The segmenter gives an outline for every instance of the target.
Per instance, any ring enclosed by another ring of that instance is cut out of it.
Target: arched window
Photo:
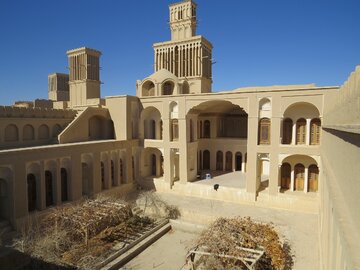
[[[217,151],[216,158],[216,170],[221,171],[223,170],[223,152],[221,151]]]
[[[104,189],[105,189],[105,169],[104,164],[105,163],[101,162],[101,188]]]
[[[7,142],[18,141],[19,139],[18,129],[16,125],[12,124],[9,124],[5,129],[5,135],[4,140]]]
[[[68,187],[67,170],[65,168],[61,168],[61,198],[62,202],[67,201],[68,199]]]
[[[321,123],[320,119],[312,119],[311,124],[310,144],[312,145],[316,145],[320,144],[320,135]]]
[[[28,124],[23,127],[23,139],[24,141],[33,140],[35,139],[34,130],[33,126]]]
[[[283,122],[283,129],[282,144],[291,144],[292,138],[292,129],[293,123],[291,119],[290,118],[286,118]]]
[[[27,187],[28,205],[28,211],[31,212],[35,210],[36,208],[37,193],[36,184],[36,178],[34,174],[28,174],[27,177]]]
[[[53,181],[52,172],[48,170],[46,170],[45,173],[45,187],[46,203],[46,207],[50,206],[54,204],[53,195]]]
[[[298,120],[296,124],[296,144],[305,144],[306,142],[306,120],[302,118]]]
[[[49,139],[49,127],[47,125],[43,124],[44,125],[40,125],[38,129],[38,135],[39,139]]]
[[[317,192],[318,190],[318,180],[319,170],[317,166],[313,164],[314,165],[310,165],[308,171],[308,191],[311,192]]]
[[[205,120],[204,123],[204,131],[203,135],[205,135],[202,137],[206,138],[210,138],[210,135],[211,125],[209,120]]]
[[[304,189],[305,168],[304,165],[300,164],[296,164],[294,170],[295,178],[294,189],[297,190],[303,191]]]
[[[269,118],[261,118],[259,124],[259,144],[270,144],[270,137],[271,123]]]
[[[228,171],[232,171],[232,152],[228,151],[226,153],[226,159],[225,170]]]
[[[281,189],[288,190],[286,189],[290,189],[291,177],[291,167],[289,163],[283,163],[281,167]]]
[[[115,169],[114,162],[115,161],[111,160],[111,176],[112,186],[115,186],[116,185],[115,180]]]
[[[149,81],[148,81],[144,83],[142,87],[142,96],[154,96],[155,94],[155,86],[153,82]]]
[[[172,82],[168,81],[164,83],[162,87],[163,89],[162,88],[163,95],[171,95],[173,94],[174,84]]]
[[[206,170],[210,170],[210,154],[209,150],[204,150],[203,153],[203,169]]]

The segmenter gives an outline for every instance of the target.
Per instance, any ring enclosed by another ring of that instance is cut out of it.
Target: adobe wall
[[[326,181],[322,181],[320,187],[321,200],[320,207],[320,218],[319,222],[320,230],[320,243],[321,269],[360,269],[360,259],[358,252],[360,249],[360,212],[358,208],[360,201],[359,193],[360,189],[360,183],[359,179],[360,171],[360,79],[360,66],[358,66],[341,88],[337,92],[326,104],[322,137],[321,153],[323,166],[322,177]]]

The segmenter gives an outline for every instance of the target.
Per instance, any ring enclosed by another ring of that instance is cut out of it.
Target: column
[[[293,191],[294,191],[294,168],[291,168],[291,177],[290,190]]]
[[[223,169],[224,172],[226,169],[226,151],[222,151],[223,155],[222,163]]]
[[[178,66],[178,76],[181,77],[182,77],[182,46],[179,46],[178,49],[178,64],[177,62]]]
[[[296,122],[293,122],[292,131],[292,133],[291,144],[294,145],[296,144]]]
[[[310,145],[310,129],[311,119],[306,119],[306,145]]]
[[[308,167],[305,167],[304,183],[304,193],[307,193],[308,191]]]

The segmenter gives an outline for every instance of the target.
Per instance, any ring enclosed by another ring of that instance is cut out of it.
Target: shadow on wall
[[[360,134],[346,132],[344,131],[334,130],[336,129],[323,128],[325,131],[341,139],[358,147],[360,147]]]

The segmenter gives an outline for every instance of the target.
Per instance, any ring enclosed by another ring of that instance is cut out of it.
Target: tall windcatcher
[[[204,93],[211,92],[212,76],[212,45],[205,37],[196,34],[196,27],[197,23],[196,14],[196,3],[190,0],[187,0],[169,5],[169,21],[171,33],[171,41],[156,43],[153,45],[154,51],[154,68],[156,72],[162,69],[166,69],[179,78],[180,83],[184,85],[182,94],[193,93]]]
[[[89,106],[93,105],[96,106],[100,104],[100,77],[99,70],[100,72],[99,59],[102,53],[93,49],[82,47],[84,48],[80,48],[67,51],[69,62],[69,79],[70,101],[70,107],[76,107]]]

